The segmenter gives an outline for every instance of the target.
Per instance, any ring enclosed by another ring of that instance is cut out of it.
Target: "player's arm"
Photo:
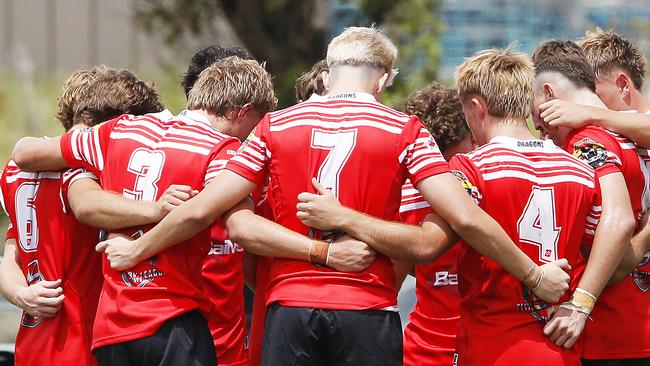
[[[408,260],[403,253],[407,253],[412,262],[423,263],[422,253],[433,254],[433,258],[439,256],[459,239],[456,233],[460,234],[478,252],[492,259],[534,291],[541,299],[552,303],[556,302],[568,287],[569,276],[560,268],[569,268],[565,259],[544,265],[540,268],[514,244],[500,226],[490,217],[472,202],[455,177],[448,173],[443,173],[423,179],[415,186],[436,213],[428,216],[420,227],[382,220],[355,211],[344,207],[337,207],[337,211],[329,211],[324,214],[313,215],[316,205],[309,205],[309,201],[328,199],[330,208],[336,200],[331,194],[327,196],[323,187],[319,187],[320,196],[302,193],[299,199],[307,205],[299,205],[298,217],[306,224],[324,230],[334,229],[344,231],[369,245],[374,249],[399,260]],[[328,205],[317,205],[322,208]]]
[[[227,229],[230,239],[237,243],[247,251],[257,255],[310,261],[313,255],[312,250],[316,250],[314,240],[268,220],[254,213],[249,199],[247,199],[223,215],[223,219]],[[374,251],[366,244],[348,237],[343,237],[327,245],[327,251],[324,264],[343,272],[358,272],[364,270],[374,261],[375,255]]]
[[[256,288],[257,260],[257,256],[249,252],[245,252],[243,260],[243,268],[245,283],[253,292]]]
[[[556,345],[571,348],[582,332],[588,316],[605,286],[618,266],[629,245],[632,234],[635,226],[635,222],[627,188],[623,175],[618,172],[605,175],[599,178],[602,200],[602,214],[596,229],[592,246],[586,268],[576,290],[572,296],[570,302],[563,304],[544,328],[544,332]]]
[[[93,179],[87,178],[80,178],[69,184],[67,197],[70,207],[76,218],[81,222],[91,226],[111,230],[150,224],[158,222],[172,210],[198,193],[190,187],[185,185],[171,185],[156,202],[146,202],[129,199],[110,191],[102,190],[101,186]]]
[[[62,169],[68,166],[62,154],[60,147],[61,135],[53,138],[24,137],[19,140],[14,147],[13,151],[12,158],[21,170],[26,171],[53,171]]]
[[[255,189],[256,185],[252,182],[229,170],[224,170],[197,195],[172,211],[158,224],[144,235],[134,241],[123,237],[118,237],[99,243],[96,248],[98,252],[106,252],[113,269],[124,270],[132,267],[142,261],[194,236],[214,223],[217,217],[243,200]]]
[[[624,113],[595,107],[576,104],[556,99],[540,105],[540,117],[553,126],[563,126],[577,128],[591,124],[622,134],[644,148],[650,148],[650,115],[641,113]]]
[[[395,274],[396,282],[396,288],[400,289],[407,275],[413,274],[414,268],[414,264],[400,261],[393,261],[393,266]]]
[[[645,213],[641,225],[641,229],[631,238],[630,245],[609,282],[609,284],[613,284],[623,279],[637,268],[645,255],[650,251],[650,226],[648,218],[650,211]]]
[[[4,256],[0,268],[0,293],[10,302],[24,311],[33,316],[40,317],[52,317],[56,315],[60,309],[63,303],[64,297],[60,279],[53,281],[40,281],[32,285],[28,286],[20,267],[20,261],[15,239],[6,239],[5,244]]]

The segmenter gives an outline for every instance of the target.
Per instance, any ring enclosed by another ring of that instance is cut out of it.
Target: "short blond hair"
[[[534,73],[532,62],[526,54],[513,51],[509,49],[491,49],[482,51],[465,60],[456,70],[456,84],[461,100],[465,101],[473,96],[479,96],[485,99],[489,113],[495,117],[506,118],[524,119],[529,115],[534,99],[533,89]]]
[[[277,100],[274,95],[273,86],[270,74],[255,60],[243,60],[237,57],[228,57],[218,61],[201,72],[198,79],[189,93],[187,107],[194,110],[203,109],[217,116],[225,116],[228,112],[243,107],[246,103],[251,103],[254,109],[263,115],[276,108]]]
[[[329,68],[336,65],[370,66],[384,69],[390,74],[398,52],[396,47],[390,39],[381,33],[379,29],[372,27],[349,27],[330,42],[328,46],[326,60]]]
[[[62,124],[66,132],[75,124],[74,119],[74,112],[75,106],[79,100],[83,98],[87,93],[89,87],[98,76],[108,74],[115,70],[103,65],[81,69],[76,71],[64,82],[61,95],[58,99],[58,109],[56,113],[56,117]]]
[[[578,41],[579,46],[583,49],[591,66],[597,75],[609,72],[615,69],[620,69],[628,74],[632,80],[635,88],[640,89],[642,88],[645,75],[645,69],[646,61],[644,56],[637,47],[628,40],[611,31],[606,31],[598,28],[594,31],[587,31],[584,37]]]

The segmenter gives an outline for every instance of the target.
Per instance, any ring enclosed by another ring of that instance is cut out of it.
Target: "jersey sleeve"
[[[421,123],[417,117],[413,117],[405,128],[406,140],[407,145],[399,156],[400,162],[407,168],[408,177],[414,186],[424,179],[439,174],[444,173],[449,171],[449,167],[441,153],[435,141],[427,129]]]
[[[460,182],[463,188],[470,197],[474,203],[480,206],[482,201],[482,195],[481,190],[482,188],[481,179],[475,170],[474,166],[466,155],[458,154],[451,159],[449,165],[452,173]]]
[[[17,239],[17,233],[15,228],[12,222],[12,217],[8,211],[6,203],[6,199],[10,196],[9,195],[6,182],[6,173],[11,163],[4,168],[0,170],[0,203],[2,207],[3,212],[7,215],[9,219],[7,231],[5,240],[12,239]]]
[[[402,189],[401,202],[399,212],[399,218],[401,222],[413,225],[419,225],[427,215],[433,212],[432,208],[428,203],[408,180]]]
[[[5,241],[10,239],[17,240],[17,234],[15,229],[12,223],[10,221],[7,229]]]
[[[75,169],[71,169],[63,173],[61,186],[60,193],[60,197],[62,204],[63,211],[67,214],[67,213],[71,212],[68,199],[68,191],[70,186],[75,182],[81,179],[90,179],[94,180],[98,182],[99,178],[94,174],[82,168]]]
[[[225,168],[231,171],[254,183],[259,187],[264,185],[268,172],[268,167],[270,163],[271,156],[271,152],[268,148],[270,134],[269,133],[270,116],[267,114],[258,125],[253,136],[248,139],[242,146],[238,154],[230,159]]]
[[[574,135],[570,140],[568,146],[569,151],[574,156],[584,161],[594,169],[599,177],[609,174],[621,171],[622,162],[620,146],[604,132],[588,130],[585,130]]]
[[[204,178],[203,187],[207,186],[218,174],[222,172],[231,158],[236,155],[241,144],[240,144],[239,140],[233,138],[223,142],[215,152],[206,169]]]
[[[593,204],[586,217],[585,227],[582,245],[592,246],[593,241],[595,236],[595,232],[600,220],[602,208],[601,204],[601,198],[600,187],[598,179],[595,179],[595,186],[593,198]]]
[[[62,155],[71,168],[84,168],[99,176],[104,168],[105,159],[110,139],[110,135],[113,129],[116,125],[120,117],[94,127],[83,129],[75,129],[61,136],[60,146]]]

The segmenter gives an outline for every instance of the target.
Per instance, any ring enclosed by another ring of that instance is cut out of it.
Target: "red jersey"
[[[96,177],[80,169],[75,171],[30,173],[21,171],[11,160],[5,167],[0,183],[2,203],[12,225],[7,236],[16,240],[22,270],[29,285],[45,280],[50,281],[61,279],[65,297],[62,308],[54,318],[39,318],[23,313],[16,341],[15,354],[16,365],[60,365],[64,364],[95,365],[96,361],[90,351],[92,326],[101,287],[101,257],[93,251],[99,237],[98,230],[79,223],[67,208],[67,187],[77,179]]]
[[[415,183],[430,176],[448,171],[448,167],[431,136],[416,117],[411,117],[378,103],[371,95],[363,93],[347,93],[331,97],[314,97],[295,106],[266,115],[258,126],[254,136],[243,151],[228,163],[227,168],[260,186],[270,179],[268,198],[276,222],[301,234],[310,235],[310,228],[303,225],[296,216],[297,195],[305,191],[315,192],[310,180],[315,176],[320,183],[331,189],[343,205],[374,216],[392,220],[397,218],[402,186],[408,177]],[[312,264],[306,261],[274,258],[270,274],[268,303],[277,302],[284,306],[309,307],[343,310],[382,309],[396,306],[396,293],[394,273],[391,260],[385,256],[379,256],[367,269],[358,273],[342,273],[330,268]],[[311,229],[311,236],[322,237],[320,232]]]
[[[650,287],[649,276],[650,267],[647,254],[638,269],[617,284],[606,287],[599,298],[591,315],[594,321],[588,321],[585,328],[584,359],[618,359],[650,357],[650,298],[647,292]],[[621,135],[593,126],[589,126],[574,131],[566,138],[565,149],[592,165],[599,176],[621,171],[625,179],[633,210],[638,223],[643,214],[650,204],[648,165],[650,158],[647,150],[638,149],[636,145]]]
[[[238,140],[223,134],[209,124],[205,116],[186,110],[176,117],[165,111],[142,116],[124,115],[107,122],[95,129],[79,130],[63,135],[61,142],[61,151],[69,165],[85,167],[99,175],[103,188],[133,199],[152,202],[157,200],[171,184],[187,185],[195,189],[201,189],[214,173],[222,168],[240,145]],[[168,320],[195,309],[208,312],[212,307],[202,290],[202,264],[210,246],[209,230],[205,230],[190,239],[170,248],[126,271],[118,271],[111,269],[108,261],[104,260],[104,282],[93,333],[93,348],[124,342],[152,335]],[[138,237],[151,228],[147,226],[120,231],[126,235]]]
[[[243,261],[244,251],[240,246],[228,239],[227,231],[220,223],[211,228],[211,247],[202,267],[204,291],[209,297],[214,306],[212,310],[207,316],[210,329],[213,336],[219,365],[230,366],[248,365],[248,354],[246,338],[246,328],[247,322],[244,301],[244,284]]]
[[[458,278],[457,261],[459,246],[455,245],[439,258],[428,265],[415,265],[416,279],[416,293],[417,301],[414,309],[409,316],[409,322],[404,332],[404,366],[447,366],[452,364],[457,332],[459,324],[459,310],[460,296],[458,290]],[[429,205],[411,183],[407,182],[404,186],[402,192],[402,203],[400,209],[400,220],[405,223],[419,225],[432,210]]]
[[[574,158],[548,140],[519,140],[507,137],[496,137],[485,145],[467,154],[456,155],[450,162],[452,172],[461,180],[464,187],[481,208],[499,223],[517,246],[539,265],[565,257],[574,269],[582,264],[579,248],[585,239],[586,231],[594,228],[586,220],[596,218],[599,207],[599,194],[594,169]],[[527,288],[493,261],[483,256],[463,242],[460,248],[458,266],[461,301],[460,310],[461,318],[457,341],[458,365],[521,365],[523,359],[527,363],[539,365],[580,365],[580,350],[575,346],[568,350],[557,346],[542,333],[543,325],[548,319],[549,304],[540,300]],[[574,270],[569,272],[572,278],[572,289],[578,284]]]

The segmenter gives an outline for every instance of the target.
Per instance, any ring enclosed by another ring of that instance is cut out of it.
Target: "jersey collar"
[[[368,93],[362,92],[346,92],[344,93],[340,93],[333,95],[329,95],[321,96],[316,94],[312,94],[312,96],[308,99],[309,101],[322,102],[330,100],[354,100],[364,102],[377,102],[374,96]]]
[[[519,139],[508,136],[495,136],[488,142],[493,143],[498,143],[503,144],[514,147],[531,147],[554,148],[558,148],[551,139],[542,140],[538,139],[524,140]]]
[[[188,120],[196,122],[203,123],[209,125],[211,125],[209,119],[208,121],[207,117],[201,114],[191,110],[186,109],[181,112],[177,117],[178,119],[183,120]]]

